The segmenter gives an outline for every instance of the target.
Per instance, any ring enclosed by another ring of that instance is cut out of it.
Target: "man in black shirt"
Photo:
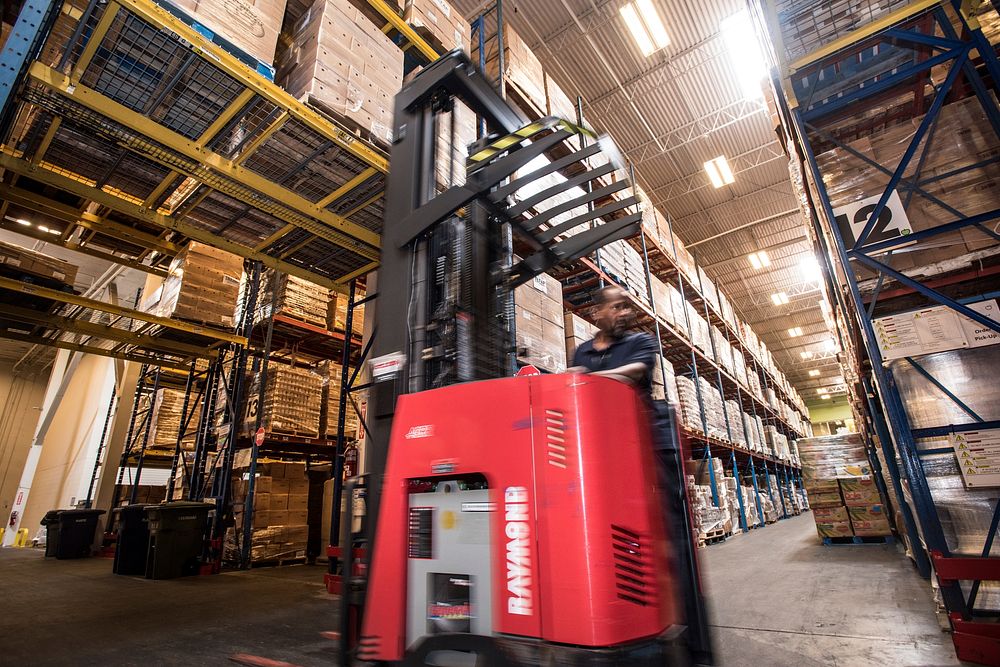
[[[599,331],[595,338],[580,345],[575,352],[572,365],[577,370],[585,370],[595,374],[614,377],[634,384],[647,396],[651,396],[652,386],[652,375],[656,362],[657,346],[652,336],[646,333],[628,332],[634,321],[634,311],[625,291],[616,285],[600,289],[595,296],[596,304],[594,319]]]
[[[630,383],[640,390],[649,409],[658,484],[662,495],[669,539],[672,543],[682,592],[690,646],[697,661],[702,664],[712,664],[712,650],[707,628],[707,614],[700,586],[690,514],[687,505],[680,446],[674,423],[673,407],[662,401],[654,401],[652,397],[652,375],[655,369],[658,347],[653,335],[641,332],[629,332],[635,321],[634,309],[626,292],[616,285],[601,288],[595,295],[594,321],[599,330],[593,339],[580,345],[574,353],[572,372],[583,372],[610,377]]]

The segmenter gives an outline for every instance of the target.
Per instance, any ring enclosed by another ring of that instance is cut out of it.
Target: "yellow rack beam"
[[[317,206],[303,197],[209,150],[201,148],[193,142],[144,115],[134,111],[81,84],[74,85],[70,78],[38,61],[29,66],[29,76],[35,81],[82,105],[195,162],[205,166],[242,186],[260,193],[302,215],[320,222],[300,225],[309,232],[374,260],[380,242],[379,235]],[[341,234],[361,242],[356,245],[345,244]],[[192,177],[201,180],[197,174],[191,173]],[[137,152],[145,154],[140,147]]]
[[[882,31],[890,28],[894,25],[919,14],[941,3],[941,0],[918,0],[906,6],[892,12],[860,28],[838,38],[826,45],[794,61],[789,65],[788,72],[790,74],[840,51],[848,48]]]
[[[37,337],[4,330],[0,330],[0,338],[33,344],[43,345],[67,350],[147,364],[179,370],[187,370],[187,365],[183,362],[177,362],[120,351],[111,350],[94,346],[58,340],[41,339]]]
[[[387,23],[393,27],[429,61],[432,62],[439,58],[440,54],[432,47],[383,0],[367,0],[370,5],[380,14],[386,19]]]
[[[142,333],[134,332],[106,325],[6,304],[0,304],[0,314],[24,323],[46,327],[62,332],[87,336],[92,338],[108,340],[183,358],[197,358],[214,359],[218,357],[218,350],[211,347],[180,342]]]
[[[382,151],[362,140],[348,130],[300,102],[253,70],[235,57],[207,39],[187,24],[148,0],[117,0],[118,4],[157,27],[176,33],[192,45],[193,49],[212,61],[217,66],[245,86],[287,112],[294,118],[302,122],[315,131],[326,137],[367,164],[384,172],[388,172],[388,158]]]
[[[0,276],[0,288],[6,289],[31,296],[70,304],[119,316],[162,326],[166,328],[206,337],[220,341],[236,343],[245,345],[247,341],[245,337],[208,327],[178,320],[154,315],[66,292],[26,283]]]
[[[0,152],[0,166],[17,174],[86,199],[136,219],[165,229],[172,230],[192,239],[252,260],[256,260],[270,268],[299,277],[328,288],[333,288],[337,281],[231,241],[179,219],[159,213],[87,184],[82,177],[76,179],[42,167],[35,169],[25,160]]]

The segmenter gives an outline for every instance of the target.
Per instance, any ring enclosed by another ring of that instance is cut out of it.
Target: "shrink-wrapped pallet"
[[[213,326],[228,328],[234,326],[243,272],[243,259],[239,256],[192,240],[170,263],[168,274],[160,288],[143,301],[142,309],[160,316],[185,320]]]

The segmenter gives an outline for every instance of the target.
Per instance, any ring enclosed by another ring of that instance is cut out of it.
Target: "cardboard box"
[[[851,523],[855,535],[860,536],[868,536],[870,537],[891,535],[891,529],[887,519],[883,519],[868,521],[851,519]]]
[[[308,523],[308,510],[289,510],[284,518],[285,518],[285,525],[302,525]]]
[[[876,505],[858,506],[852,506],[847,508],[851,521],[867,522],[888,520],[885,505],[877,504]]]
[[[289,511],[269,511],[269,522],[265,525],[270,526],[282,526],[289,523]]]
[[[833,521],[831,522],[817,522],[816,526],[819,536],[824,537],[849,537],[853,535],[852,527],[850,521]]]
[[[840,487],[837,479],[813,479],[811,480],[803,480],[803,484],[808,493],[822,493],[839,492]]]
[[[841,506],[831,506],[827,507],[812,507],[815,523],[845,522],[850,520],[848,508]]]
[[[867,479],[859,478],[857,479],[843,479],[839,480],[842,495],[844,499],[844,503],[849,506],[865,506],[882,504],[882,500],[878,489],[873,479]]]
[[[541,274],[528,282],[516,288],[514,293],[516,341],[519,360],[550,372],[563,372],[566,367],[566,347],[561,282],[545,274]]]
[[[281,30],[287,0],[169,0],[169,2],[186,13],[200,24],[222,37],[247,54],[269,65],[273,63],[279,34]]]
[[[807,492],[810,506],[814,508],[835,507],[845,505],[839,493],[833,492],[817,493]]]
[[[276,478],[272,478],[271,487],[271,492],[272,496],[279,495],[287,496],[289,492],[290,484],[289,480],[282,478],[280,479]]]
[[[469,53],[469,39],[471,35],[471,27],[461,14],[445,0],[406,0],[403,12],[403,19],[416,29],[419,34],[444,52],[459,49]]]
[[[70,286],[74,285],[78,269],[75,265],[11,243],[0,242],[0,263],[9,269],[45,278]]]
[[[161,316],[186,320],[212,326],[228,328],[234,325],[236,311],[238,306],[243,275],[243,259],[238,256],[192,240],[171,262],[168,269],[168,275],[159,289],[144,299],[142,310]]]
[[[318,0],[292,27],[292,42],[282,59],[275,81],[296,98],[307,100],[338,119],[363,130],[375,140],[384,144],[391,142],[394,97],[402,86],[403,52],[367,18],[346,0]],[[344,173],[345,181],[353,175]]]
[[[247,395],[247,403],[244,409],[243,433],[249,434],[255,425],[258,410],[261,414],[261,426],[268,432],[288,434],[314,438],[319,436],[322,404],[322,378],[313,371],[273,362],[268,368],[263,404],[259,402],[260,386],[260,374],[254,377]],[[275,477],[282,473],[272,472]]]
[[[308,493],[303,494],[299,493],[294,494],[290,494],[287,497],[287,509],[290,511],[300,511],[308,509]]]
[[[503,76],[529,104],[544,113],[547,107],[545,74],[541,63],[517,32],[505,24],[503,28],[504,65]],[[500,76],[498,55],[495,47],[487,53],[486,74],[491,80],[498,80]],[[575,113],[568,119],[575,120]]]
[[[289,495],[282,493],[272,493],[270,496],[270,505],[268,509],[273,512],[287,511],[289,509],[288,505]]]
[[[257,509],[255,508],[253,512],[252,525],[253,528],[261,528],[270,525],[272,518],[272,514],[269,510]],[[242,525],[239,520],[236,525]]]

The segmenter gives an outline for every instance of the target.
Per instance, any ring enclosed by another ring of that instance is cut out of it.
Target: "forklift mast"
[[[530,124],[507,103],[462,51],[452,51],[430,65],[401,90],[396,99],[393,145],[391,149],[376,311],[378,334],[373,343],[372,386],[369,402],[369,439],[365,470],[378,481],[384,470],[392,421],[398,396],[457,383],[510,376],[514,372],[513,288],[563,261],[575,260],[612,241],[636,234],[642,221],[635,196],[596,208],[587,204],[630,187],[621,158],[610,142],[564,120],[549,117]],[[435,177],[440,116],[462,103],[484,120],[489,133],[471,148],[464,183],[440,191]],[[368,494],[368,516],[377,516],[379,492],[377,481]],[[615,178],[612,184],[590,191],[579,186],[601,177]],[[551,180],[540,181],[558,170],[571,176],[550,185]],[[583,133],[597,139],[588,145],[574,141]],[[523,260],[513,258],[515,245],[523,254]],[[524,174],[525,168],[541,161],[542,165]],[[512,197],[521,190],[522,196],[516,203]]]

